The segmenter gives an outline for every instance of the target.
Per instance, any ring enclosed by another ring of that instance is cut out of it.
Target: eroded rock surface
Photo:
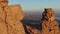
[[[0,34],[7,34],[7,26],[5,22],[5,15],[6,17],[5,11],[3,7],[7,5],[6,4],[5,2],[1,2],[3,0],[0,0],[0,30]],[[5,4],[4,5],[4,3],[5,3]]]
[[[0,34],[25,34],[25,31],[22,23],[21,20],[23,20],[24,16],[24,14],[20,5],[16,5],[8,6],[8,0],[0,0]]]
[[[46,8],[42,15],[44,15],[41,17],[43,17],[41,21],[42,21],[42,34],[59,34],[59,30],[58,23],[55,19],[55,15],[54,11],[50,8]]]
[[[9,6],[5,7],[5,9],[7,12],[6,20],[8,27],[8,33],[13,34],[25,34],[24,28],[22,23],[21,20],[23,20],[24,15],[20,6],[21,5],[12,5],[14,6]]]

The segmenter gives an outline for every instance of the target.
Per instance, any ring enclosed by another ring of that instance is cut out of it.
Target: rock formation
[[[41,19],[42,23],[42,34],[59,34],[59,30],[58,23],[55,19],[55,14],[53,10],[51,9],[53,8],[45,8],[45,10],[42,15],[42,21]]]
[[[8,0],[0,0],[0,34],[25,34],[25,31],[23,25],[21,21],[24,17],[24,14],[22,10],[20,5],[16,5],[8,6]]]
[[[41,34],[41,31],[28,25],[24,25],[25,27],[26,33],[29,34]]]
[[[6,19],[5,18],[6,14],[5,13],[4,6],[6,6],[5,0],[3,1],[5,2],[1,2],[4,0],[0,0],[0,34],[7,34],[7,24],[5,22]]]

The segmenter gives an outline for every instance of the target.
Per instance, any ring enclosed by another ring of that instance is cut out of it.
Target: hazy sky
[[[12,5],[16,4],[20,4],[21,5],[23,10],[38,10],[51,7],[52,8],[56,9],[60,9],[60,0],[9,0],[9,5],[10,5],[14,4]]]

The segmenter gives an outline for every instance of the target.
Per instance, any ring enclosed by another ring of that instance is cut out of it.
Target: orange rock
[[[51,34],[55,33],[55,34],[59,33],[59,31],[58,22],[56,21],[48,22],[50,21],[42,21],[42,33],[45,34],[50,34],[51,32]]]
[[[5,9],[7,13],[7,16],[12,18],[16,20],[23,20],[24,16],[24,12],[22,10],[20,5],[14,5],[10,6],[6,6]]]
[[[0,1],[0,6],[3,8],[8,5],[8,2],[1,2],[1,0]]]
[[[25,34],[25,31],[22,23],[21,20],[23,20],[24,16],[24,14],[22,10],[20,5],[16,5],[8,6],[8,2],[7,4],[8,0],[0,0],[0,34]]]
[[[7,14],[6,19],[6,21],[8,25],[7,24],[8,28],[8,33],[11,34],[25,34],[25,31],[22,23],[21,20],[23,20],[24,16],[24,13],[23,13],[21,8],[20,5],[14,5],[12,6],[6,6],[5,9]]]
[[[7,27],[5,21],[5,13],[2,7],[0,5],[0,34],[7,34]]]
[[[0,0],[0,2],[5,1],[3,2],[8,2],[8,0]]]
[[[46,8],[43,14],[43,16],[42,20],[43,18],[42,23],[42,34],[58,34],[59,32],[59,27],[57,26],[59,26],[57,21],[55,19],[55,13],[51,10],[53,9],[49,8],[47,10]]]
[[[53,10],[51,9],[53,8],[45,8],[45,10],[42,14],[42,19],[44,20],[45,19],[50,21],[54,21],[55,19],[55,14]]]

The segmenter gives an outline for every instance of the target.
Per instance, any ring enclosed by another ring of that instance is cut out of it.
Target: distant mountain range
[[[36,12],[32,11],[27,11],[29,12],[25,12],[25,18],[24,16],[25,19],[36,20],[40,20],[42,16],[42,12],[44,11],[34,11]],[[56,19],[60,19],[60,12],[59,11],[55,11],[56,15]]]

